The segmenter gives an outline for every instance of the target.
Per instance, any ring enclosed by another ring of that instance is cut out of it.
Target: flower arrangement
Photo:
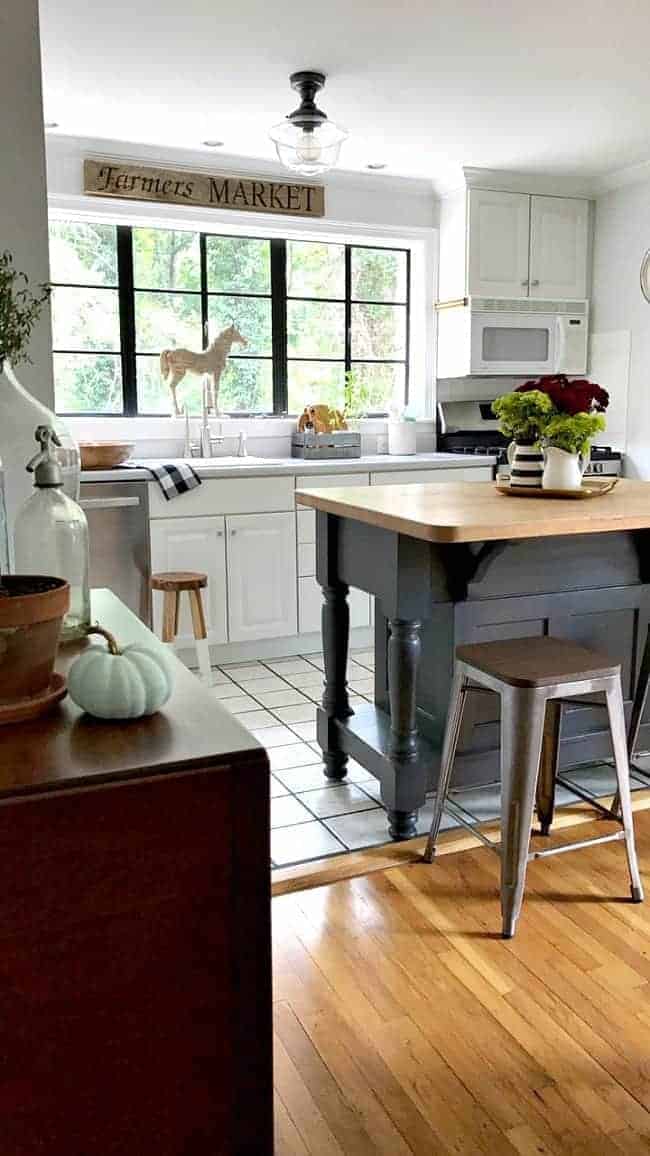
[[[524,391],[515,391],[497,398],[493,404],[493,412],[499,418],[502,432],[520,445],[538,445],[548,421],[554,410],[553,403],[547,394],[541,390],[531,389]]]
[[[493,411],[500,420],[503,434],[519,442],[538,442],[561,449],[569,453],[587,455],[592,437],[605,429],[604,413],[609,403],[609,395],[602,387],[585,379],[570,380],[564,375],[550,375],[524,383],[513,392],[502,396],[493,403]]]
[[[35,295],[30,291],[27,275],[14,269],[12,253],[5,251],[0,254],[0,372],[5,360],[10,361],[14,366],[29,359],[27,349],[33,328],[50,294],[49,286],[40,285],[40,293]]]

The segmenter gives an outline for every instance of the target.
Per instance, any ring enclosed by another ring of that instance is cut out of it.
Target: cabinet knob
[[[528,287],[529,283],[527,279],[521,281],[521,286],[524,287]]]
[[[538,287],[540,283],[539,279],[535,279],[531,280],[530,285],[533,287]]]
[[[232,537],[236,535],[237,531],[236,529],[231,529],[230,532],[230,536]]]

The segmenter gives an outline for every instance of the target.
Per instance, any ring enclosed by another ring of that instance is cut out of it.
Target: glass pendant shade
[[[283,165],[294,172],[309,176],[321,174],[334,167],[338,160],[341,145],[348,134],[346,130],[327,118],[326,114],[315,105],[315,96],[325,85],[325,74],[316,71],[304,70],[292,74],[289,79],[292,88],[300,94],[302,103],[285,120],[271,128],[269,135],[275,144],[278,157]]]
[[[348,135],[346,130],[329,120],[313,117],[310,124],[304,113],[299,124],[288,119],[270,129],[270,135],[275,144],[278,157],[284,166],[303,175],[318,175],[334,167],[338,161],[341,145]]]

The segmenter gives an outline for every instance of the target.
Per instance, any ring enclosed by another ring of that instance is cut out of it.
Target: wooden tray
[[[584,480],[580,490],[568,490],[546,489],[530,487],[513,487],[507,482],[497,480],[496,485],[497,491],[506,496],[524,498],[544,498],[570,500],[582,500],[601,496],[611,491],[618,482],[618,477],[604,479],[589,478]]]

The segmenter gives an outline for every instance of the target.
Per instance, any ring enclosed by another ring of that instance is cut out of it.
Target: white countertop
[[[259,457],[235,458],[192,459],[190,463],[201,478],[313,475],[339,473],[345,474],[384,471],[419,469],[484,467],[494,465],[496,460],[492,455],[467,455],[431,452],[405,456],[381,454],[368,455],[352,459],[327,459],[315,461],[289,457],[264,459]],[[118,467],[110,470],[86,470],[81,473],[81,482],[104,482],[152,480],[146,468]],[[163,461],[168,464],[179,459],[137,459],[143,466],[156,465]]]

